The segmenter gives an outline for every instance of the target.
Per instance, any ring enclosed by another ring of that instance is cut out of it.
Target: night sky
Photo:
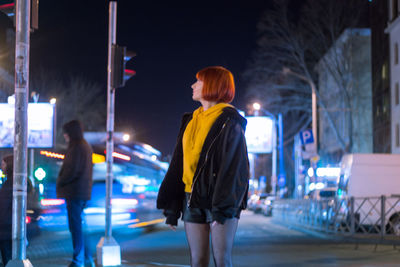
[[[127,0],[118,2],[117,43],[137,53],[137,57],[130,61],[128,68],[134,69],[137,73],[124,88],[117,89],[116,98],[116,130],[134,129],[136,140],[152,145],[165,155],[171,153],[175,144],[182,113],[196,109],[199,105],[191,100],[192,93],[191,84],[195,82],[195,74],[199,69],[212,65],[221,65],[231,70],[235,76],[237,91],[233,104],[240,109],[245,109],[244,89],[246,85],[242,75],[256,48],[256,25],[268,1],[264,0],[234,1],[176,1],[140,1]],[[106,86],[108,15],[108,1],[92,1],[40,0],[39,29],[31,34],[31,68],[46,68],[67,75],[79,74]]]

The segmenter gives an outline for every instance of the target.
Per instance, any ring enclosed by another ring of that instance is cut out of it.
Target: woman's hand
[[[169,224],[168,225],[168,226],[171,230],[176,231],[176,226]]]

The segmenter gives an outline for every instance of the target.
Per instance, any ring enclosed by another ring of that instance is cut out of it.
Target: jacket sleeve
[[[84,152],[80,150],[78,146],[74,146],[67,151],[66,155],[57,180],[57,187],[61,187],[74,181],[78,175],[80,170],[79,165],[80,167],[81,158]]]
[[[182,180],[183,166],[182,138],[182,136],[188,120],[187,114],[182,119],[181,126],[174,151],[168,170],[160,187],[157,198],[157,209],[164,209],[164,215],[166,218],[166,224],[177,225],[178,218],[181,216],[184,194],[184,184]]]
[[[246,143],[243,128],[237,123],[232,123],[227,128],[222,139],[222,144],[219,150],[220,155],[219,158],[220,163],[216,175],[215,185],[212,202],[212,214],[213,220],[222,223],[228,218],[232,218],[239,210],[248,188],[249,170],[249,166]]]

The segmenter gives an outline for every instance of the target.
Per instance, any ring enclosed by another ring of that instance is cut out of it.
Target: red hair
[[[210,101],[229,103],[234,99],[235,93],[235,87],[234,80],[233,76],[231,72],[225,68],[220,66],[210,66],[212,67],[207,67],[199,71],[196,75],[197,79],[203,82],[202,96],[204,100]]]

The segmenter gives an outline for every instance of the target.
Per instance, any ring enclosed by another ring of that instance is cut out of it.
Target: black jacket
[[[12,238],[12,210],[13,188],[13,181],[12,176],[9,176],[2,186],[0,190],[0,240],[11,240]]]
[[[92,182],[93,184],[92,177],[93,168],[92,159],[92,150],[89,144],[83,139],[75,140],[71,142],[67,150],[59,175],[57,179],[56,188],[58,198],[72,199],[87,200],[91,200]]]
[[[231,218],[241,210],[246,208],[248,187],[249,169],[247,150],[244,133],[246,124],[246,120],[238,113],[236,109],[228,107],[224,109],[211,128],[206,138],[202,149],[193,181],[192,193],[188,203],[189,207],[198,208],[210,209],[214,220],[223,223],[227,218]],[[183,170],[183,161],[182,138],[187,125],[192,118],[192,113],[188,113],[183,116],[182,122],[176,146],[169,168],[159,190],[157,201],[157,209],[164,209],[164,214],[167,218],[167,224],[176,225],[182,211],[183,200],[185,195],[184,188],[184,184],[182,180]]]

